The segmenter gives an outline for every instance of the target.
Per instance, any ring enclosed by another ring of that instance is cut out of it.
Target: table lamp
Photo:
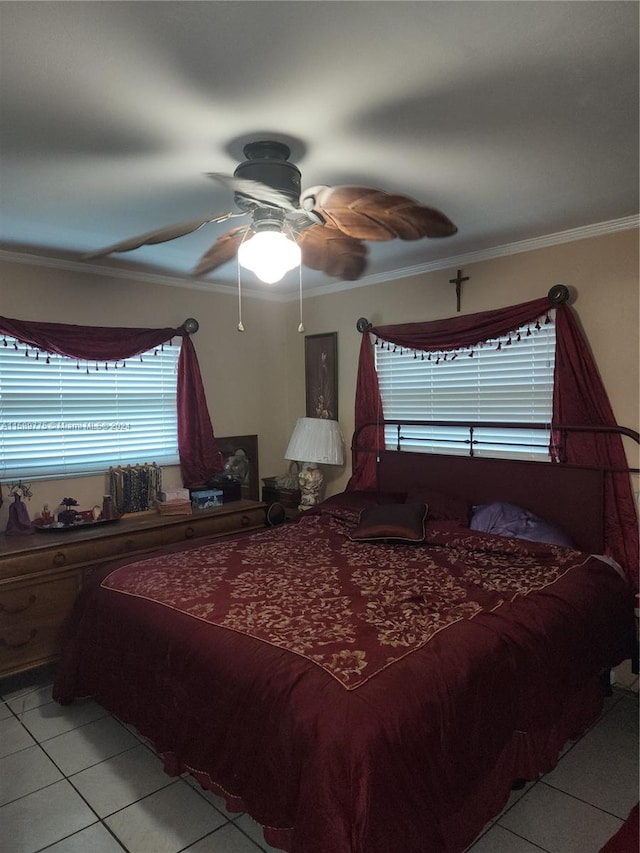
[[[302,463],[298,478],[301,495],[299,509],[305,511],[320,502],[324,478],[322,472],[318,467],[318,463],[342,465],[344,461],[344,441],[338,421],[328,419],[303,417],[297,420],[285,454],[285,459]]]

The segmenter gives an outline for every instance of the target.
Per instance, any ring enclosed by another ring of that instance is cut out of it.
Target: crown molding
[[[0,249],[0,261],[88,274],[105,276],[112,278],[191,289],[228,294],[236,294],[238,289],[234,286],[226,285],[203,279],[193,279],[167,275],[166,273],[155,273],[139,270],[126,269],[115,266],[100,265],[71,259],[59,258],[5,250]],[[243,291],[246,295],[269,299],[271,295],[243,286]]]
[[[352,282],[341,281],[305,289],[306,298],[384,283],[408,277],[480,262],[557,245],[596,237],[640,227],[640,216],[634,215],[475,251],[469,252],[382,273],[371,274]],[[116,266],[112,267],[73,260],[4,250],[0,249],[0,261],[105,276],[114,278],[229,295],[237,295],[237,286],[218,283],[207,279],[187,278],[138,270],[124,269]],[[256,289],[243,283],[243,296],[275,302],[289,302],[299,298],[297,289],[281,293]]]
[[[476,251],[451,256],[425,263],[397,269],[391,272],[374,274],[363,277],[353,282],[336,282],[322,287],[322,294],[312,291],[306,294],[310,297],[384,283],[403,278],[466,265],[567,243],[601,236],[640,227],[640,214],[590,225]],[[291,300],[297,297],[290,295]]]

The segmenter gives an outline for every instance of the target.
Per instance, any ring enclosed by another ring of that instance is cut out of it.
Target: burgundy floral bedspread
[[[356,689],[386,668],[428,643],[437,633],[459,621],[492,611],[516,597],[544,589],[573,569],[586,563],[586,555],[571,550],[472,534],[468,530],[435,523],[429,526],[429,545],[352,542],[347,535],[357,521],[357,514],[345,509],[334,510],[304,518],[304,523],[257,534],[236,542],[216,543],[142,560],[117,569],[102,582],[104,588],[157,603],[187,615],[248,636],[299,655],[323,668],[348,690]]]
[[[229,809],[249,812],[263,827],[271,846],[300,853],[460,853],[505,804],[514,778],[535,779],[552,767],[565,741],[593,722],[601,706],[597,674],[625,657],[634,624],[629,588],[609,565],[576,551],[476,534],[447,522],[428,523],[428,542],[421,546],[353,543],[347,537],[359,518],[353,507],[313,509],[300,522],[230,540],[174,546],[138,562],[114,564],[104,582],[85,586],[69,623],[67,643],[55,677],[54,698],[63,703],[91,695],[120,719],[136,726],[163,756],[167,773],[191,772],[202,785],[225,798]]]

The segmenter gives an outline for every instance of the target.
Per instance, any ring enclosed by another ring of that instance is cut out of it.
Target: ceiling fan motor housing
[[[234,177],[249,179],[263,183],[287,195],[293,203],[297,206],[301,190],[301,173],[293,163],[288,162],[290,151],[289,147],[283,143],[271,141],[261,141],[248,144],[244,146],[243,152],[247,160],[237,166],[234,172]],[[246,199],[241,195],[236,194],[236,201],[240,207],[246,206]]]

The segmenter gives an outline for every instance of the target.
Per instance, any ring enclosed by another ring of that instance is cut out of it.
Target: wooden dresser
[[[137,555],[169,544],[210,536],[221,536],[240,531],[265,527],[265,504],[256,501],[240,500],[215,508],[197,511],[185,516],[163,516],[153,514],[121,519],[115,523],[69,531],[37,532],[30,535],[10,537],[0,534],[0,677],[26,670],[55,660],[59,651],[61,628],[81,587],[94,572],[110,560]]]

